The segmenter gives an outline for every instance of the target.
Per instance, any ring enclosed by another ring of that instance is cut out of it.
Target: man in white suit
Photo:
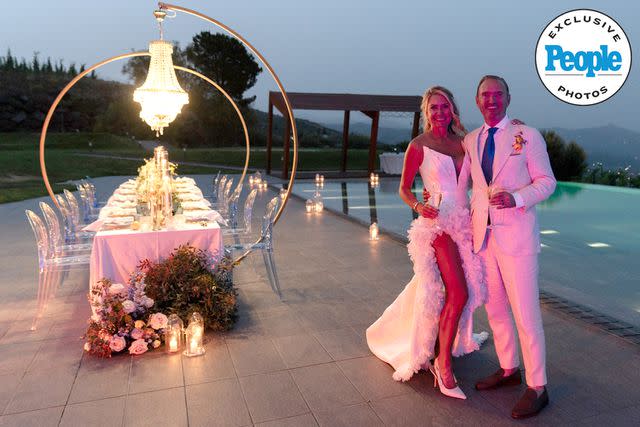
[[[494,374],[477,382],[476,389],[483,390],[520,384],[521,380],[516,334],[511,315],[514,316],[522,350],[528,388],[513,409],[512,418],[525,418],[535,415],[549,403],[546,388],[545,341],[539,302],[538,275],[539,229],[535,206],[553,193],[556,183],[550,164],[544,139],[536,129],[526,126],[512,124],[506,113],[510,100],[509,88],[505,80],[497,76],[484,76],[477,87],[476,102],[485,120],[484,125],[466,135],[463,142],[470,168],[473,185],[471,205],[474,251],[480,255],[485,264],[488,293],[486,310],[494,337],[495,347],[501,368]]]

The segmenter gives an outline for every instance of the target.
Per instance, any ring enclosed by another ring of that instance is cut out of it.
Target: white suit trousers
[[[485,242],[479,254],[483,259],[486,271],[488,298],[485,306],[494,338],[495,346],[500,365],[504,370],[520,366],[515,332],[511,313],[515,320],[523,356],[527,385],[533,387],[546,385],[547,381],[546,372],[545,341],[539,300],[538,277],[538,254],[513,256],[502,253],[497,245],[493,232],[488,229]]]

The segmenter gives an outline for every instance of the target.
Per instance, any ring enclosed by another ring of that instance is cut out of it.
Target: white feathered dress
[[[431,194],[442,193],[442,200],[438,217],[434,220],[421,217],[413,221],[408,232],[409,241],[408,251],[414,267],[414,276],[410,282],[376,322],[367,329],[366,336],[369,348],[377,357],[389,364],[395,369],[393,377],[396,381],[407,381],[425,365],[434,355],[434,346],[438,333],[438,323],[444,300],[444,287],[436,261],[432,243],[439,233],[446,231],[457,245],[461,258],[468,288],[468,299],[460,319],[458,331],[452,349],[453,356],[459,356],[479,349],[479,345],[487,338],[488,333],[472,334],[473,312],[486,300],[486,290],[481,262],[477,256],[473,254],[470,218],[468,207],[466,171],[461,171],[459,183],[452,157],[425,147],[423,159],[419,169],[424,184]]]

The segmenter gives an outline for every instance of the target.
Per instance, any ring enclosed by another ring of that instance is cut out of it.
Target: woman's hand
[[[439,210],[435,208],[431,206],[423,204],[419,204],[416,208],[416,212],[421,216],[425,218],[432,219],[438,218]]]
[[[427,202],[430,197],[430,195],[429,191],[425,188],[423,188],[423,199],[425,203]]]

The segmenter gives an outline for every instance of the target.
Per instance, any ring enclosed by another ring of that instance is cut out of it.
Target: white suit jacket
[[[520,195],[524,203],[523,207],[501,209],[489,208],[488,197],[488,186],[481,167],[482,151],[479,136],[483,127],[476,129],[465,136],[463,144],[466,153],[465,162],[471,163],[462,169],[466,176],[461,179],[469,180],[469,174],[472,181],[471,211],[473,232],[474,252],[480,252],[484,241],[488,220],[490,214],[496,241],[501,251],[509,255],[528,255],[540,252],[539,229],[535,207],[536,204],[548,198],[555,191],[556,181],[551,168],[545,142],[540,133],[535,129],[527,126],[508,123],[504,130],[496,134],[495,139],[496,146],[493,167],[493,182],[496,187]],[[520,150],[517,150],[516,137],[519,133],[525,142]]]

